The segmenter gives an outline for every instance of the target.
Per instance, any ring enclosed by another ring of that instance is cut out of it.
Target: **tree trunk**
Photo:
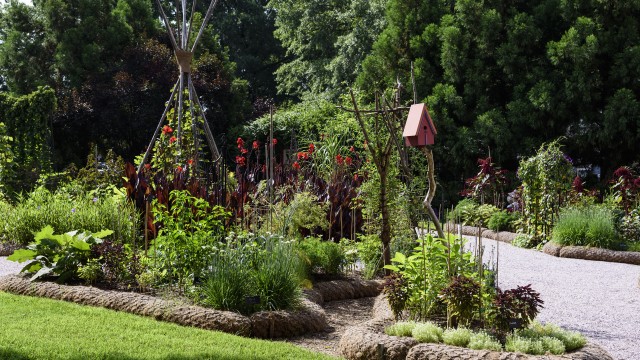
[[[391,232],[390,215],[389,215],[387,187],[388,182],[387,175],[387,166],[382,167],[379,167],[380,185],[379,202],[380,200],[380,208],[382,220],[382,225],[380,237],[383,247],[383,255],[384,265],[391,265],[391,259],[390,248]],[[390,270],[385,269],[385,275],[390,275]]]

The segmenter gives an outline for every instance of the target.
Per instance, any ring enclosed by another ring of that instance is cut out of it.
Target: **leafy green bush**
[[[12,205],[2,199],[0,193],[0,214],[3,214],[0,217],[0,243],[7,242],[11,241],[7,235],[10,230],[10,227],[14,225],[7,220],[9,220],[14,210]]]
[[[557,355],[564,354],[566,350],[564,343],[559,339],[552,337],[545,336],[540,339],[542,341],[543,347],[545,350],[545,352],[549,352],[552,354]]]
[[[336,275],[341,273],[346,262],[346,256],[340,245],[331,241],[323,241],[318,238],[307,238],[297,243],[300,250],[309,274],[319,274]]]
[[[485,332],[481,331],[482,332],[474,333],[472,334],[468,344],[468,348],[476,350],[481,350],[502,351],[502,344],[496,339]]]
[[[110,235],[114,232],[110,230],[105,230],[98,233],[82,232],[73,231],[62,234],[55,235],[52,226],[46,226],[35,235],[35,242],[31,244],[25,249],[16,250],[8,259],[12,261],[22,262],[31,261],[20,271],[33,274],[31,280],[50,275],[57,276],[60,283],[77,277],[79,268],[87,264],[90,259],[91,253],[91,246],[102,242],[102,238]]]
[[[625,240],[630,243],[640,243],[640,208],[634,208],[630,213],[626,215],[620,220],[619,229],[624,239]]]
[[[585,208],[568,208],[562,211],[552,233],[552,240],[556,243],[562,245],[567,245],[588,246],[606,248],[612,248],[617,245],[619,238],[615,226],[614,218],[612,212],[604,207],[593,206]]]
[[[475,201],[471,199],[466,198],[458,202],[458,203],[450,214],[449,212],[448,219],[450,221],[462,223],[467,223],[471,219],[467,217],[472,214],[479,205]]]
[[[566,351],[572,351],[581,348],[586,344],[586,340],[584,336],[577,332],[568,331],[561,328],[556,325],[549,323],[543,325],[537,322],[533,322],[529,328],[517,331],[520,335],[531,338],[542,337],[550,337],[555,338],[561,341],[566,349]]]
[[[416,324],[412,331],[412,337],[418,341],[424,343],[438,343],[442,341],[443,329],[436,325],[430,322],[420,323]]]
[[[169,196],[170,208],[163,204],[159,203],[157,199],[153,201],[153,212],[155,219],[155,223],[161,226],[157,237],[153,240],[154,262],[160,272],[165,272],[170,279],[176,281],[179,286],[185,286],[188,282],[192,283],[201,278],[207,263],[207,259],[213,248],[222,237],[224,233],[224,219],[229,215],[221,206],[211,206],[207,200],[194,197],[187,191],[173,190]]]
[[[536,246],[536,241],[535,241],[533,236],[528,234],[518,233],[514,239],[511,244],[518,247],[525,248],[531,248]]]
[[[501,210],[493,213],[490,217],[487,222],[487,228],[492,230],[503,231],[514,231],[514,223],[517,219],[517,215],[515,213],[511,213],[505,210]]]
[[[467,347],[470,341],[473,334],[471,330],[464,328],[458,328],[456,329],[449,329],[445,330],[442,336],[442,339],[445,344],[455,346],[463,347]]]
[[[363,276],[367,279],[374,278],[379,273],[382,268],[383,263],[382,258],[382,247],[380,239],[377,235],[373,234],[374,235],[359,235],[359,241],[357,244],[358,255],[364,266]]]
[[[385,332],[387,335],[394,336],[408,337],[412,336],[412,333],[417,324],[412,321],[407,322],[398,322],[392,325],[385,328]]]
[[[62,187],[53,193],[44,187],[38,187],[26,197],[20,199],[15,207],[11,208],[6,207],[7,212],[3,214],[6,222],[4,227],[0,228],[0,238],[26,245],[33,239],[33,233],[48,225],[52,227],[56,233],[62,233],[74,230],[96,232],[106,228],[113,230],[112,238],[118,242],[131,244],[138,235],[140,218],[134,204],[126,200],[126,194],[112,186],[110,196],[98,197],[71,184]]]
[[[204,282],[198,292],[204,305],[223,310],[235,311],[246,314],[256,311],[286,309],[294,308],[300,304],[302,294],[300,286],[304,277],[303,265],[292,243],[282,241],[280,237],[275,236],[242,238],[230,241],[225,244],[221,244],[213,251]],[[257,303],[247,303],[247,297],[257,297]]]

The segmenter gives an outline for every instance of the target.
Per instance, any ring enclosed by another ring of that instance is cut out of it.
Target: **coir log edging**
[[[516,233],[505,231],[496,232],[492,230],[482,227],[478,228],[478,227],[448,223],[450,224],[445,225],[445,230],[449,229],[452,233],[457,234],[458,232],[458,226],[460,226],[460,231],[462,235],[471,236],[476,236],[480,235],[481,237],[490,239],[511,244],[518,234]]]
[[[575,246],[565,246],[554,243],[550,241],[545,244],[543,248],[543,252],[550,255],[558,257],[611,262],[623,263],[636,265],[640,265],[640,252],[618,251],[593,247]]]
[[[536,360],[614,360],[605,350],[594,344],[588,344],[577,351],[556,356],[552,355],[537,356],[506,352],[496,352],[485,350],[476,350],[440,344],[420,344],[413,338],[391,336],[384,334],[384,326],[393,323],[393,316],[385,296],[381,295],[376,299],[373,312],[374,319],[359,325],[347,329],[341,339],[339,347],[341,354],[349,360],[357,360],[378,359],[381,354],[386,360]]]
[[[211,330],[216,330],[237,335],[261,338],[276,338],[291,337],[324,330],[327,326],[326,315],[321,306],[325,301],[325,295],[330,299],[334,298],[334,287],[349,289],[352,296],[374,296],[379,294],[379,283],[375,281],[334,281],[329,284],[323,284],[312,290],[312,300],[304,298],[300,309],[289,311],[266,311],[254,313],[248,317],[233,312],[216,310],[163,299],[138,293],[103,290],[93,287],[61,285],[50,282],[32,282],[27,278],[15,275],[0,277],[0,291],[21,295],[44,297],[115,310],[153,318],[164,321]]]

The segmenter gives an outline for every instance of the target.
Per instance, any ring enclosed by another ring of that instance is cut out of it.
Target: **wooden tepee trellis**
[[[203,131],[214,162],[218,162],[221,158],[192,81],[191,72],[191,64],[194,52],[212,15],[218,0],[212,0],[192,45],[189,47],[190,39],[193,34],[193,24],[197,0],[193,0],[189,17],[187,17],[187,0],[178,0],[175,9],[175,28],[169,20],[160,1],[156,0],[160,14],[168,32],[170,39],[180,71],[179,78],[174,86],[170,97],[141,162],[137,170],[139,174],[148,159],[169,112],[173,107],[177,115],[177,122],[176,137],[179,149],[181,149],[183,138],[183,120],[188,111],[191,118],[191,125],[196,157],[199,146],[199,133],[197,117],[202,118]],[[188,110],[185,105],[185,88],[188,96]],[[197,165],[198,159],[194,159]]]

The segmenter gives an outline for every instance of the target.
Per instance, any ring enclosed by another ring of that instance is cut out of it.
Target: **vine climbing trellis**
[[[149,144],[136,172],[140,173],[150,157],[154,145],[172,108],[177,119],[176,137],[178,152],[177,157],[181,155],[185,132],[183,128],[184,120],[188,116],[191,120],[191,129],[193,140],[193,153],[189,155],[196,167],[199,162],[200,136],[198,124],[202,124],[203,133],[212,156],[212,160],[214,164],[221,160],[221,156],[209,126],[192,80],[191,71],[191,65],[194,53],[217,4],[218,0],[212,0],[197,33],[193,31],[197,0],[193,0],[190,12],[188,11],[187,0],[178,0],[174,13],[176,18],[173,24],[167,16],[160,0],[155,0],[168,33],[170,40],[179,68],[179,77],[174,86],[166,106]],[[196,37],[191,44],[191,37],[194,33]]]

